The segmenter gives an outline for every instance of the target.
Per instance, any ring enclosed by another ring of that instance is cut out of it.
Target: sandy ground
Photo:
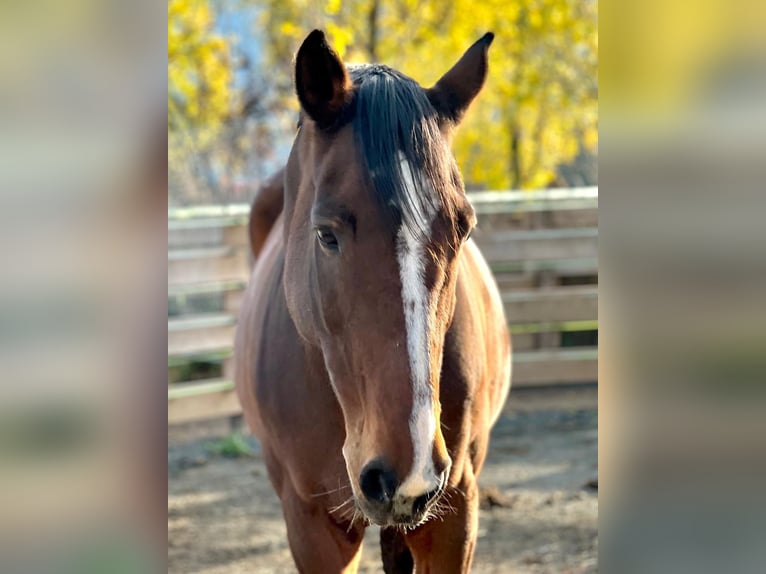
[[[473,573],[482,573],[597,573],[597,492],[592,483],[597,473],[597,391],[595,387],[548,390],[512,390],[506,409],[493,431],[489,455],[479,481],[484,493]],[[289,552],[278,497],[273,493],[255,442],[255,455],[231,460],[209,452],[209,443],[228,432],[227,422],[171,428],[169,432],[168,523],[170,573],[185,574],[285,573],[295,571]],[[367,530],[360,572],[382,572],[379,559],[377,528]]]

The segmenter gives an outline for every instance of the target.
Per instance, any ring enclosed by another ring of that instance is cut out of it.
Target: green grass
[[[592,331],[598,330],[598,320],[582,320],[580,321],[544,322],[534,323],[512,324],[508,326],[512,334],[531,334],[545,332],[569,332]]]
[[[211,443],[207,445],[207,450],[213,454],[229,458],[239,458],[252,455],[253,452],[242,434],[238,432],[234,432],[227,436]]]

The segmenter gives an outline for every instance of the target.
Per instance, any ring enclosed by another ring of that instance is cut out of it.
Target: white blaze
[[[413,388],[413,404],[409,422],[413,445],[414,460],[410,474],[402,483],[397,492],[400,496],[415,497],[432,490],[438,486],[438,479],[433,466],[432,453],[437,421],[434,416],[432,390],[430,383],[430,343],[429,338],[431,317],[429,295],[425,282],[425,271],[426,263],[424,238],[417,237],[407,225],[403,224],[398,234],[397,253],[401,279],[408,352]],[[423,179],[417,181],[410,165],[400,152],[400,164],[407,192],[415,196],[427,192],[430,186],[418,185]],[[416,227],[430,231],[435,214],[426,201],[423,209],[418,209],[413,215],[417,221]],[[410,204],[418,207],[424,203],[416,197]]]

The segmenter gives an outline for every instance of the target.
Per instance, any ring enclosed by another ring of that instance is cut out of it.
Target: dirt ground
[[[539,390],[512,390],[504,413],[493,430],[489,455],[479,481],[484,493],[479,535],[473,569],[474,573],[535,573],[576,574],[597,572],[597,432],[597,391],[595,387]],[[228,432],[228,423],[223,422],[171,428],[168,439],[168,557],[170,574],[294,573],[278,498],[272,490],[253,438],[254,456],[231,459],[211,453],[209,444]],[[381,572],[377,528],[368,528],[359,572]]]

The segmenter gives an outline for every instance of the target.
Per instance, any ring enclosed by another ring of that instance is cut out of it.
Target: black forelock
[[[429,101],[424,91],[414,80],[386,66],[376,65],[349,66],[349,72],[355,87],[352,122],[356,146],[380,205],[395,224],[405,225],[416,235],[428,234],[430,230],[420,228],[416,214],[423,209],[436,209],[445,206],[444,195],[457,169],[440,133],[437,113]],[[407,193],[400,153],[404,156],[423,191],[415,197]],[[426,186],[434,187],[430,194]]]

